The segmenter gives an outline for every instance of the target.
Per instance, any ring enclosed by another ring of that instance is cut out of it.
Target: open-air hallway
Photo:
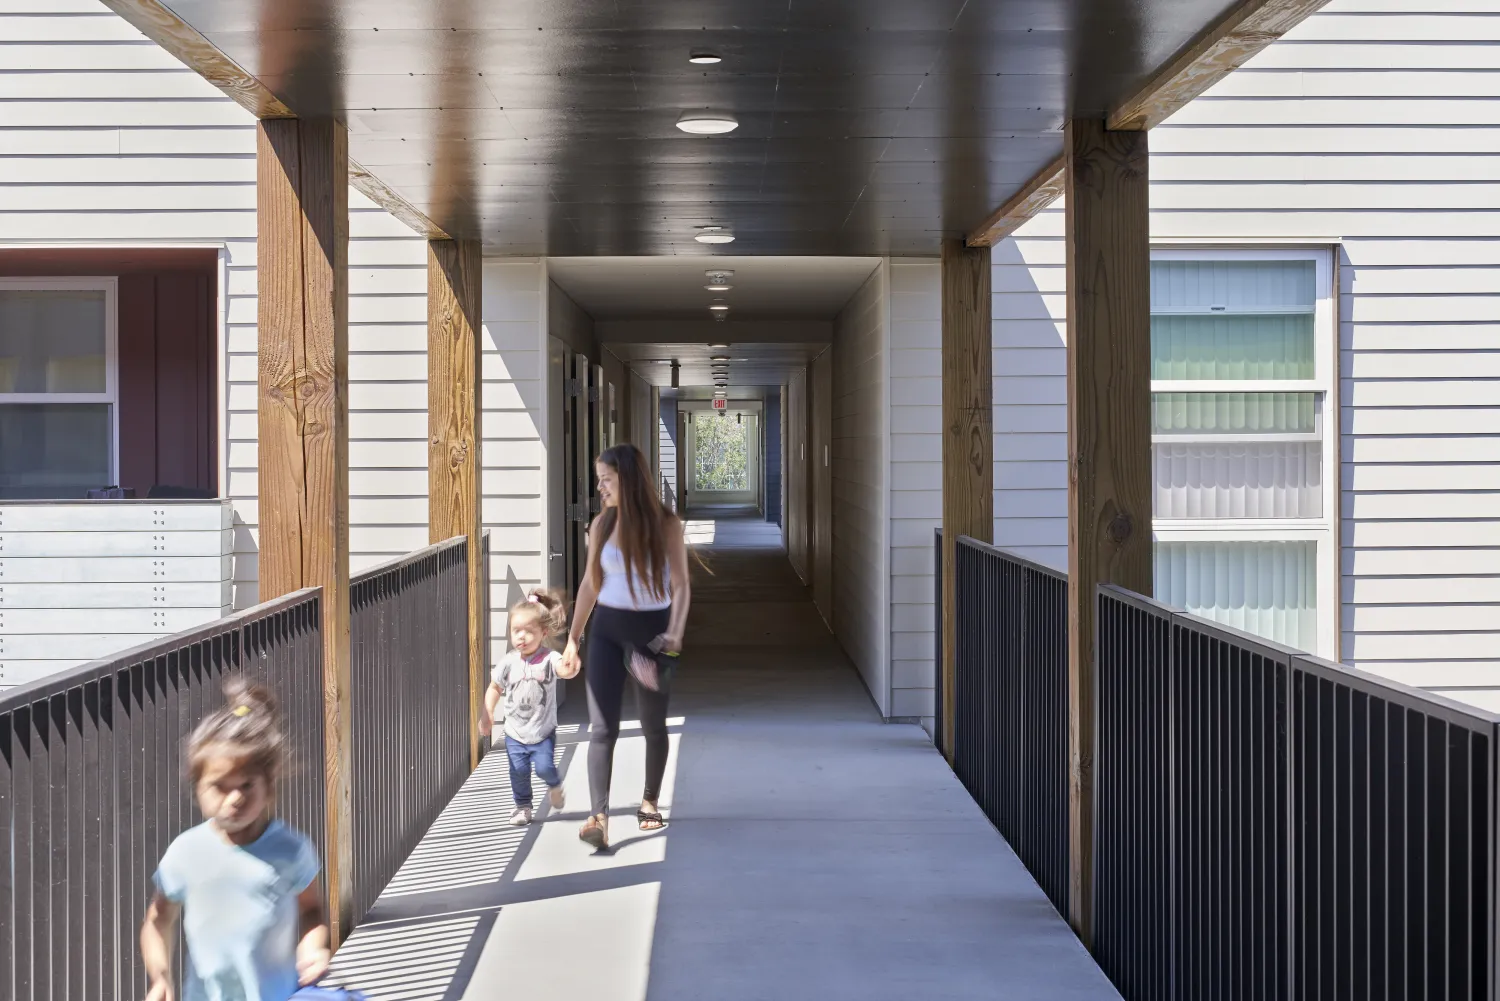
[[[661,834],[639,835],[633,826],[644,752],[626,724],[617,752],[612,802],[613,853],[593,856],[575,837],[587,799],[587,723],[577,683],[564,710],[559,748],[569,806],[524,830],[506,826],[511,803],[504,755],[490,754],[437,822],[339,955],[339,971],[378,1001],[502,998],[522,989],[527,999],[681,999],[1022,997],[1039,999],[1114,998],[1118,995],[917,726],[884,723],[779,547],[775,527],[747,519],[689,519],[689,535],[709,540],[694,578],[694,604],[672,705],[673,752],[662,804],[672,823]]]

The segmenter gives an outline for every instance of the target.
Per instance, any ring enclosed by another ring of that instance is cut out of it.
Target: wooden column
[[[993,529],[993,431],[991,259],[989,248],[966,248],[960,239],[943,242],[941,262],[942,306],[942,485],[943,507],[942,653],[944,744],[950,764],[953,759],[955,710],[956,650],[955,542],[961,534],[991,542]]]
[[[257,135],[258,316],[259,590],[263,601],[306,587],[322,586],[327,796],[326,868],[334,941],[349,932],[352,903],[349,581],[348,482],[348,160],[346,127],[333,121],[283,118],[260,120]]]
[[[477,724],[482,688],[481,672],[484,661],[484,621],[489,612],[483,601],[485,568],[482,561],[481,495],[482,277],[480,244],[470,241],[435,240],[428,243],[429,536],[434,543],[459,536],[468,537],[469,569],[470,730],[471,768],[477,767],[479,742]]]
[[[1093,804],[1096,586],[1111,582],[1150,595],[1152,584],[1149,244],[1147,133],[1106,131],[1102,121],[1074,120],[1066,126],[1067,391],[1069,467],[1069,585],[1070,919],[1084,944],[1091,943],[1093,908]]]

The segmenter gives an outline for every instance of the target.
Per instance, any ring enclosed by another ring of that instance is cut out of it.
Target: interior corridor
[[[644,749],[627,721],[616,754],[610,854],[591,855],[575,836],[587,810],[586,719],[580,683],[573,683],[559,737],[568,806],[524,830],[506,826],[511,804],[504,754],[491,754],[419,846],[336,960],[336,972],[378,1001],[513,998],[605,1001],[738,999],[1113,998],[1118,996],[916,725],[886,724],[793,570],[773,526],[742,516],[702,511],[688,514],[695,545],[693,607],[671,709],[673,753],[662,798],[668,829],[644,836],[634,829]]]

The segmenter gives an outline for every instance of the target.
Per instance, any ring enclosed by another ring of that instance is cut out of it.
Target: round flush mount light
[[[696,65],[712,65],[720,63],[722,59],[721,55],[705,50],[694,50],[689,57],[689,62]]]
[[[724,355],[711,356],[711,361],[716,364],[726,364],[731,361],[731,357]]]
[[[727,311],[730,307],[726,304],[714,304],[709,306],[709,309],[713,311],[720,312]]]
[[[734,131],[738,126],[738,121],[728,113],[708,111],[689,111],[683,113],[676,124],[681,131],[696,135],[719,135]]]
[[[706,244],[724,244],[733,243],[735,236],[720,226],[706,226],[700,228],[694,239],[698,242]]]
[[[712,292],[726,292],[732,290],[733,286],[726,283],[716,283],[703,286],[705,289]]]

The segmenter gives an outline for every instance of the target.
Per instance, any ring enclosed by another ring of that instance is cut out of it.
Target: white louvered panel
[[[1199,615],[1280,643],[1306,650],[1317,650],[1316,544],[1311,542],[1158,542],[1155,546],[1155,598]]]
[[[1322,516],[1321,442],[1220,443],[1158,443],[1153,446],[1155,477],[1154,516],[1159,519],[1223,519],[1314,518]]]

